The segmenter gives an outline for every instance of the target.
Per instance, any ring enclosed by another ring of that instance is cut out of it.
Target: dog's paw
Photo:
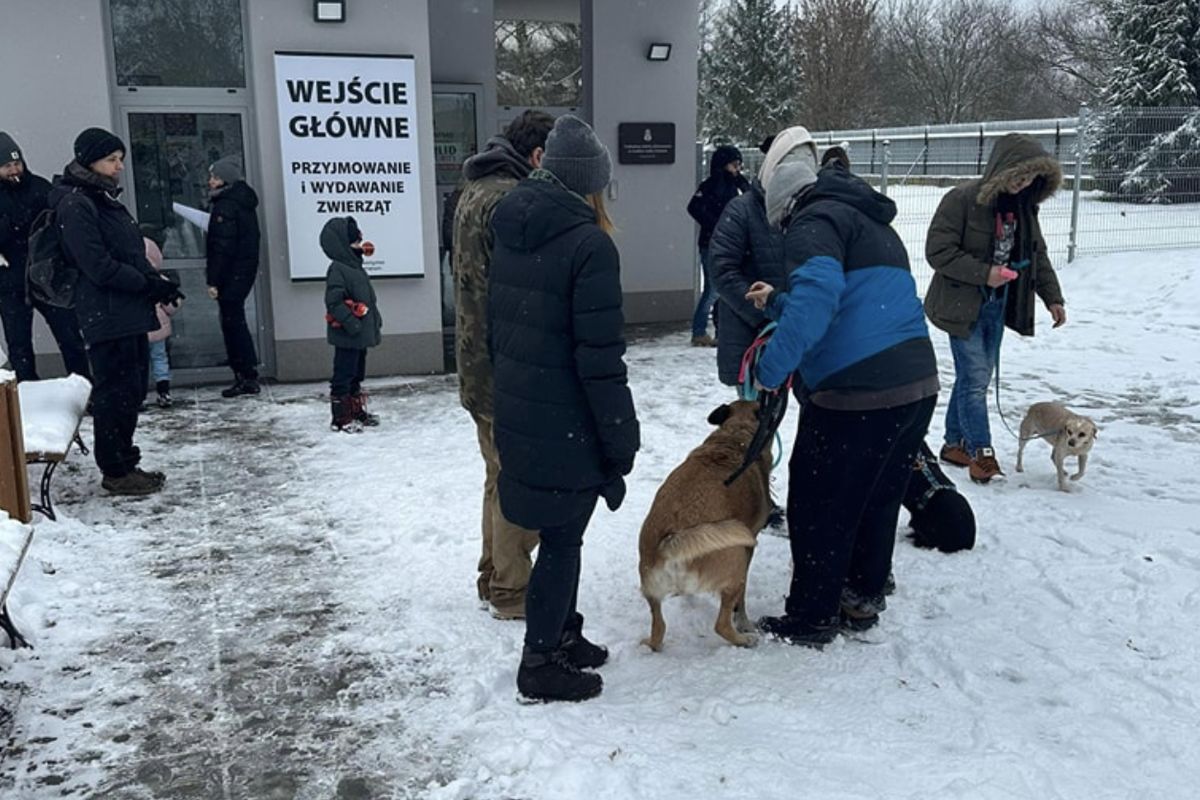
[[[1083,476],[1083,473],[1077,473],[1070,476],[1070,480],[1072,481],[1076,481],[1080,480]]]
[[[640,644],[644,645],[654,652],[661,652],[662,648],[662,642],[660,641],[656,643],[651,637],[647,637],[641,640]]]

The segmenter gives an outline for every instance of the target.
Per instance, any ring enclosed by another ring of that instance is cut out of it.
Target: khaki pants
[[[485,462],[486,472],[482,510],[482,552],[478,567],[480,573],[477,584],[480,599],[489,601],[496,610],[503,614],[524,617],[525,593],[532,567],[531,553],[539,543],[539,532],[522,528],[507,521],[501,511],[497,488],[500,463],[493,437],[493,422],[491,418],[471,412],[476,425],[480,450]]]

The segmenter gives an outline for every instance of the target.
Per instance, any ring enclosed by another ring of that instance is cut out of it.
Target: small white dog
[[[1057,471],[1059,490],[1069,491],[1066,481],[1067,473],[1064,462],[1067,457],[1076,456],[1078,461],[1078,471],[1070,476],[1071,480],[1078,480],[1084,475],[1089,454],[1099,429],[1091,419],[1074,413],[1060,403],[1042,402],[1031,406],[1020,426],[1020,441],[1016,466],[1018,472],[1023,471],[1022,456],[1027,441],[1037,438],[1045,439],[1053,445],[1051,457]]]

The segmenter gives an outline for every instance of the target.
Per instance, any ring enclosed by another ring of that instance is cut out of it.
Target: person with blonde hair
[[[539,531],[540,544],[525,596],[526,635],[517,681],[519,694],[530,701],[584,700],[601,693],[602,678],[590,670],[607,661],[607,649],[582,637],[583,617],[576,611],[582,538],[599,497],[614,511],[620,506],[639,443],[639,428],[627,379],[619,259],[602,194],[612,175],[610,153],[584,121],[566,114],[557,120],[547,139],[541,166],[498,202],[491,223],[494,242],[488,289],[488,339],[494,378],[494,436],[501,463],[498,488],[502,512],[513,524]]]

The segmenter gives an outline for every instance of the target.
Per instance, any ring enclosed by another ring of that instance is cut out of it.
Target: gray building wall
[[[18,2],[7,0],[3,1],[4,40],[0,47],[0,63],[4,64],[3,112],[0,116],[0,128],[11,134],[21,147],[30,170],[50,180],[72,159],[72,145],[77,133],[90,126],[112,127],[112,113],[109,100],[107,29],[101,0],[71,0],[69,14],[63,2]],[[35,348],[38,353],[39,370],[46,377],[63,372],[55,343],[39,314],[35,316]]]
[[[696,229],[685,208],[695,188],[694,144],[696,127],[697,53],[699,42],[697,0],[583,0],[585,106],[597,133],[614,155],[614,179],[609,206],[618,229],[615,239],[621,254],[623,287],[626,294],[626,318],[630,323],[689,319],[694,303]],[[622,165],[618,162],[617,131],[621,122],[674,122],[676,135],[676,157],[673,165]],[[645,56],[651,42],[671,42],[673,52],[668,62],[649,62]]]
[[[384,321],[384,341],[367,358],[369,375],[441,371],[443,366],[436,228],[430,65],[430,41],[426,0],[394,0],[388,3],[349,3],[346,24],[319,24],[312,21],[312,5],[291,0],[254,0],[247,36],[250,50],[255,122],[262,182],[264,235],[268,243],[271,303],[273,310],[278,377],[284,381],[326,378],[331,372],[331,350],[325,342],[323,283],[294,283],[289,279],[286,219],[283,201],[283,179],[272,53],[277,50],[343,53],[379,53],[412,55],[416,58],[418,128],[422,146],[420,193],[425,210],[423,241],[411,244],[424,250],[425,277],[376,279],[374,283]],[[318,247],[314,231],[313,246]]]

